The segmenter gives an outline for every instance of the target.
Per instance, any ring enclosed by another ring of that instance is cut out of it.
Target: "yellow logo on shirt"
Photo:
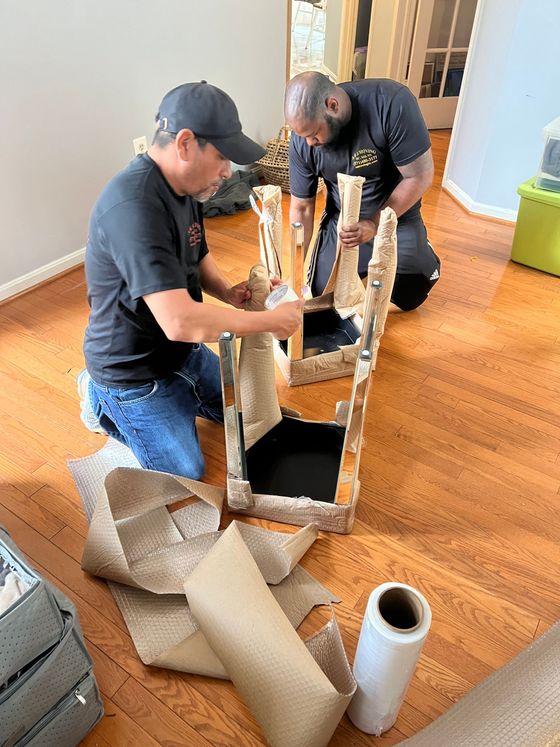
[[[356,170],[378,163],[378,157],[375,149],[365,149],[361,149],[355,152],[352,156],[352,164]]]

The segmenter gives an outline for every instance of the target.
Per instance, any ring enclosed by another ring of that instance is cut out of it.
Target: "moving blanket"
[[[317,536],[317,528],[311,524],[294,534],[279,533],[235,522],[223,533],[218,530],[224,490],[200,482],[128,466],[114,468],[115,464],[133,465],[135,459],[125,447],[111,440],[99,453],[69,464],[91,522],[82,562],[83,569],[110,580],[110,585],[143,663],[234,680],[272,745],[320,747],[327,744],[356,688],[334,619],[305,645],[294,630],[315,605],[339,601],[297,564]],[[310,725],[309,714],[299,708],[311,692],[319,723]],[[180,501],[182,507],[170,513],[167,507]],[[292,741],[286,741],[286,726],[294,735]],[[286,637],[287,626],[293,635]]]
[[[456,747],[558,747],[560,743],[560,623],[556,623],[532,644],[470,691],[441,716],[417,734],[401,743],[410,747],[435,747],[441,745]]]

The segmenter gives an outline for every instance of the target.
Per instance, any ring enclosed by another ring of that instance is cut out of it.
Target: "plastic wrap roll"
[[[348,710],[349,717],[360,730],[377,736],[393,727],[431,624],[431,610],[424,596],[408,585],[397,583],[385,583],[374,589],[369,598],[360,634],[353,670],[358,687]]]
[[[264,303],[266,309],[272,310],[281,304],[299,300],[295,291],[286,284],[282,284],[275,287],[267,297]]]

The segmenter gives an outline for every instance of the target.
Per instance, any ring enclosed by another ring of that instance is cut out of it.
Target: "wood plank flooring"
[[[432,137],[437,171],[435,184],[425,198],[423,211],[432,243],[442,260],[442,277],[424,306],[415,312],[390,314],[372,384],[361,473],[362,489],[355,528],[350,536],[322,534],[301,563],[344,601],[335,608],[351,662],[369,592],[387,579],[408,582],[423,592],[433,608],[433,625],[395,728],[379,739],[362,735],[344,716],[331,745],[393,745],[425,726],[492,671],[506,662],[560,617],[560,280],[509,262],[513,226],[469,215],[440,188],[449,137],[448,132],[433,132]],[[108,714],[83,744],[93,746],[241,745],[251,747],[263,744],[262,733],[230,683],[142,666],[106,584],[81,572],[79,562],[88,526],[64,462],[99,450],[105,438],[88,432],[80,424],[74,378],[83,365],[81,345],[88,314],[83,272],[80,268],[0,306],[0,520],[34,564],[76,602]],[[207,220],[208,242],[220,266],[234,282],[241,280],[258,257],[257,223],[253,212]],[[278,375],[281,402],[315,418],[331,418],[336,401],[349,397],[350,379],[288,389]],[[224,485],[224,454],[222,428],[204,422],[200,428],[208,465],[207,481]],[[303,633],[311,632],[325,613],[317,610],[303,625]]]

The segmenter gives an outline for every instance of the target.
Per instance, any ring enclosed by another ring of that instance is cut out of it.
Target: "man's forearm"
[[[173,289],[143,296],[144,300],[169,340],[183,342],[215,342],[223,331],[230,331],[240,336],[244,336],[273,330],[276,317],[276,311],[247,312],[230,308],[225,308],[209,303],[200,303],[193,300],[186,289]]]
[[[292,198],[289,212],[290,224],[297,223],[302,223],[304,232],[304,254],[306,255],[313,233],[314,225],[315,203],[314,199],[307,201],[296,201]]]
[[[242,310],[220,308],[209,303],[197,303],[195,308],[188,318],[184,317],[178,321],[173,333],[173,339],[180,341],[199,342],[216,342],[223,331],[233,332],[240,337],[269,331],[271,324],[268,311],[254,312],[248,313]]]
[[[417,178],[404,178],[393,191],[383,207],[391,207],[399,217],[415,204],[429,186],[430,182],[426,176]],[[339,239],[344,247],[352,247],[367,243],[375,237],[379,224],[381,209],[369,218],[363,218],[355,224],[342,226],[339,235]]]
[[[384,206],[385,207],[391,207],[395,212],[398,218],[402,215],[420,199],[431,183],[431,177],[426,176],[411,178],[404,178],[392,192]],[[378,218],[378,214],[374,219]]]
[[[403,166],[397,167],[403,178],[391,194],[384,207],[391,207],[399,218],[403,214],[419,200],[432,184],[434,169],[431,147],[427,151],[413,161]]]

